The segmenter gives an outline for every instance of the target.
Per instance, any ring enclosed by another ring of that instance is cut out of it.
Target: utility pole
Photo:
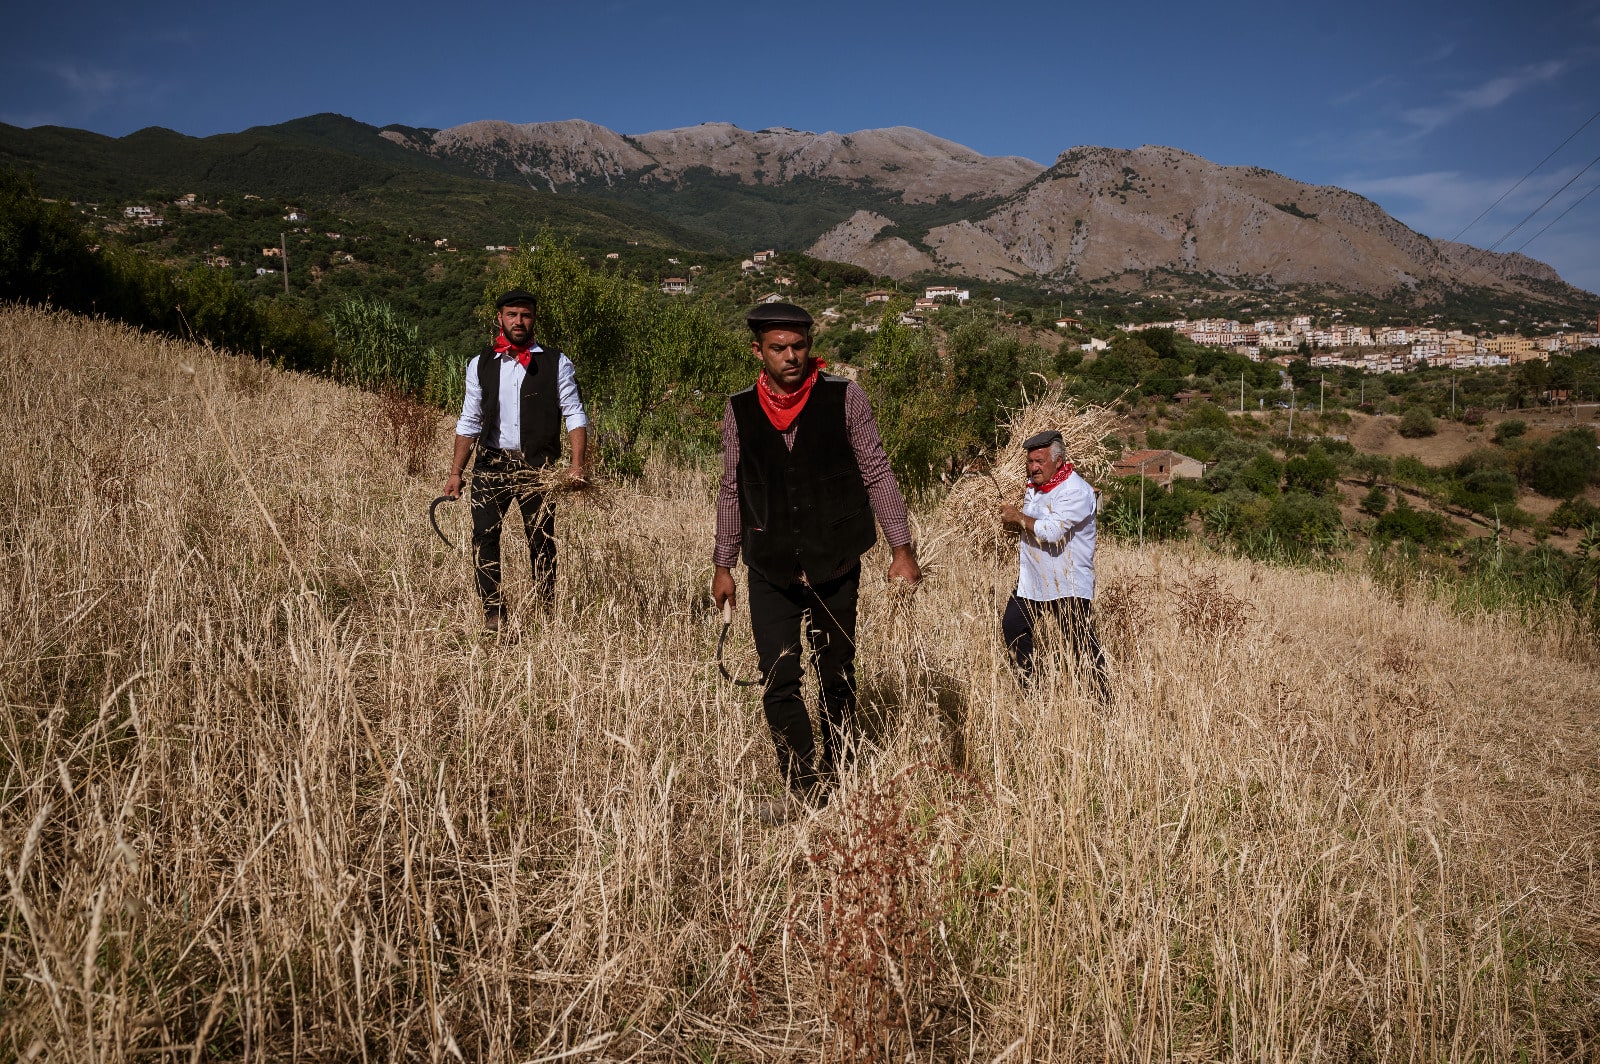
[[[284,292],[286,296],[290,294],[289,269],[289,262],[286,243],[286,234],[280,231],[280,248],[283,272]]]
[[[1324,405],[1325,377],[1319,379],[1319,417],[1323,415]]]
[[[1140,479],[1140,506],[1139,529],[1139,542],[1141,551],[1144,545],[1144,522],[1145,500],[1145,479],[1144,470],[1148,458],[1139,463]]]

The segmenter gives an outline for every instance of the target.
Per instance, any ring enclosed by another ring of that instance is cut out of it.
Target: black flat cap
[[[1064,446],[1064,442],[1061,432],[1054,430],[1046,430],[1028,438],[1022,445],[1023,449],[1028,452],[1047,447],[1054,443],[1060,443]]]
[[[799,331],[807,331],[813,326],[813,317],[800,306],[782,302],[759,304],[747,313],[746,320],[751,330],[758,334],[769,329],[789,327]]]
[[[509,305],[526,306],[536,309],[537,300],[534,294],[522,289],[513,289],[502,295],[496,302],[496,309],[502,309]]]

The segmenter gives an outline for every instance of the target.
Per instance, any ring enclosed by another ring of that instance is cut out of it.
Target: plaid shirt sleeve
[[[723,464],[716,505],[716,528],[713,561],[716,566],[731,568],[738,562],[742,535],[742,526],[736,473],[740,457],[740,444],[735,417],[730,400],[725,409],[722,427]]]
[[[846,427],[874,513],[890,547],[901,547],[911,544],[911,538],[907,511],[902,494],[892,473],[869,400],[862,388],[853,381],[847,385],[845,397]]]

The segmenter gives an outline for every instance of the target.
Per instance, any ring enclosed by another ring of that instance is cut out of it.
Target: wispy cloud
[[[1520,92],[1555,79],[1569,67],[1568,60],[1552,59],[1525,67],[1513,73],[1499,76],[1470,88],[1450,93],[1445,101],[1435,105],[1410,108],[1401,111],[1399,117],[1409,126],[1411,138],[1421,138],[1468,113],[1495,108]]]
[[[86,67],[69,63],[46,64],[46,69],[86,103],[91,103],[115,96],[136,87],[138,80],[106,67]]]
[[[1388,87],[1397,83],[1399,79],[1394,74],[1383,74],[1334,97],[1330,102],[1337,107],[1345,107]]]
[[[1481,176],[1451,170],[1376,177],[1348,177],[1338,184],[1371,199],[1401,221],[1421,233],[1446,240],[1454,236],[1515,181],[1515,176]],[[1569,213],[1560,223],[1527,247],[1526,253],[1554,266],[1566,280],[1592,291],[1600,291],[1600,194]],[[1461,237],[1462,241],[1482,248],[1494,243],[1577,172],[1578,166],[1570,166],[1530,179]],[[1580,181],[1544,210],[1500,250],[1515,250],[1547,220],[1554,218],[1590,186]]]

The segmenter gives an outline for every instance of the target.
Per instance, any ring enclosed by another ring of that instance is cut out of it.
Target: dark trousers
[[[470,485],[471,509],[473,524],[472,542],[476,585],[486,613],[500,616],[505,611],[501,591],[501,534],[505,515],[513,504],[520,508],[532,565],[535,600],[546,607],[553,601],[556,569],[556,548],[554,538],[554,499],[532,488],[533,474],[529,468],[516,466],[506,461],[481,456],[473,469]]]
[[[748,592],[753,636],[765,684],[763,707],[775,744],[780,772],[793,792],[805,799],[817,798],[854,750],[856,691],[854,664],[855,634],[860,568],[859,563],[842,576],[814,585],[798,582],[777,586],[753,571],[748,574]],[[812,652],[821,694],[820,735],[815,736],[801,691],[802,661],[802,633]]]
[[[1004,638],[1014,665],[1025,683],[1033,677],[1034,633],[1037,626],[1045,622],[1057,624],[1064,632],[1079,665],[1088,664],[1098,696],[1107,703],[1110,697],[1103,652],[1094,632],[1090,599],[1070,597],[1042,601],[1025,599],[1013,594],[1007,603],[1002,622]]]

